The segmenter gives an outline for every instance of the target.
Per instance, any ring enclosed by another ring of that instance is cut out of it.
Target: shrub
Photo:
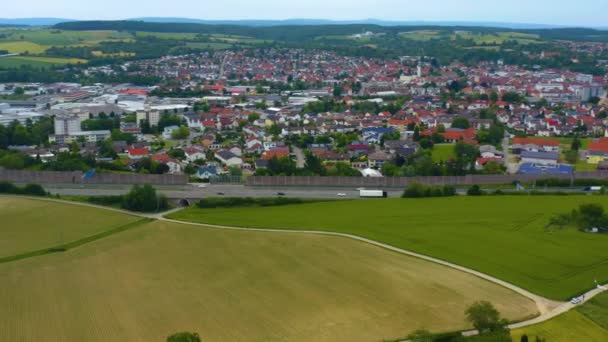
[[[181,333],[176,333],[168,337],[167,337],[166,341],[169,342],[201,342],[200,336],[196,333],[186,332],[179,332]]]
[[[297,198],[275,197],[277,198],[253,198],[247,197],[243,198],[235,197],[228,197],[226,198],[208,198],[200,200],[197,204],[198,208],[220,208],[241,207],[262,206],[260,207],[279,206],[308,203],[321,202],[321,200],[305,200]]]
[[[483,195],[483,191],[481,189],[479,185],[472,185],[467,191],[467,195],[470,196],[479,196]]]
[[[421,184],[422,183],[412,182],[408,186],[404,191],[401,198],[412,198],[435,197],[445,197],[452,196],[456,195],[456,189],[452,186],[447,185],[443,186],[429,186]]]
[[[48,194],[47,193],[41,185],[37,184],[27,184],[21,189],[21,193],[26,195],[41,196],[45,196]]]
[[[13,194],[21,195],[42,196],[47,196],[48,194],[41,185],[37,184],[28,184],[23,187],[19,187],[10,182],[2,181],[0,184],[0,193]]]
[[[168,202],[165,196],[157,194],[155,189],[151,185],[147,184],[143,186],[135,185],[129,193],[124,196],[122,203],[123,210],[124,209],[141,212],[154,212],[161,211],[168,208]]]
[[[115,205],[122,204],[123,200],[124,200],[124,196],[120,195],[114,195],[112,196],[89,196],[86,200],[91,203],[101,205],[108,205],[110,206]]]
[[[19,192],[18,187],[17,187],[12,183],[4,181],[1,181],[0,184],[0,193],[14,194],[18,194]]]

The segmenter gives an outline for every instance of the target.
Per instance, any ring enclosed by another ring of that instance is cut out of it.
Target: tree
[[[184,173],[190,175],[192,175],[196,173],[197,171],[197,167],[192,164],[188,164],[184,169]]]
[[[578,151],[582,145],[580,140],[578,136],[576,136],[573,140],[571,144],[571,149],[575,151]]]
[[[196,333],[186,332],[179,332],[181,333],[176,333],[168,337],[167,336],[166,342],[201,342],[200,336]]]
[[[242,171],[240,167],[236,166],[232,166],[229,168],[229,172],[230,176],[238,177],[242,176]]]
[[[571,164],[576,164],[579,159],[579,156],[578,151],[573,149],[566,152],[565,155],[566,161]]]
[[[304,168],[314,174],[323,176],[326,175],[326,170],[321,161],[317,156],[312,153],[307,153],[305,159],[305,164]]]
[[[336,86],[335,88],[334,86],[333,92],[333,96],[336,97],[340,97],[342,95],[343,89],[341,86]]]
[[[171,136],[173,139],[180,140],[187,139],[190,134],[189,128],[185,126],[182,126],[177,129],[173,130],[172,134],[171,132]]]
[[[465,314],[468,321],[482,334],[492,332],[503,331],[506,324],[501,318],[498,311],[489,301],[480,301],[475,303],[465,310]]]
[[[147,184],[142,186],[138,185],[134,186],[129,193],[124,196],[122,205],[123,209],[141,212],[157,212],[168,208],[168,202],[165,196],[157,194],[155,189],[151,185]]]
[[[470,196],[481,196],[483,193],[479,185],[472,185],[467,191],[467,195]]]
[[[185,153],[183,149],[175,148],[177,149],[171,149],[167,154],[173,158],[180,160],[184,160],[186,157]]]
[[[464,117],[456,117],[452,122],[451,127],[454,128],[466,129],[470,128],[470,123],[468,119]]]

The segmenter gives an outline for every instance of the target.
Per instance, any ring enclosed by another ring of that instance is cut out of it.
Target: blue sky
[[[112,0],[94,1],[72,0],[17,0],[3,4],[0,17],[11,18],[36,17],[55,17],[81,19],[119,19],[150,16],[175,17],[185,17],[201,19],[267,19],[316,18],[346,20],[372,18],[390,20],[460,21],[488,21],[608,27],[608,0],[415,0],[273,0]]]

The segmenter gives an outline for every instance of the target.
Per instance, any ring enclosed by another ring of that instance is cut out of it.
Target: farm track
[[[518,286],[481,272],[442,260],[368,239],[358,236],[350,234],[331,232],[303,230],[290,230],[238,227],[197,223],[169,219],[164,216],[180,210],[183,208],[177,208],[161,213],[147,214],[130,212],[125,210],[78,202],[47,198],[24,197],[35,200],[50,201],[69,204],[78,205],[124,213],[128,215],[167,222],[197,226],[204,228],[259,232],[264,232],[290,234],[309,234],[341,237],[351,239],[369,244],[401,254],[432,262],[467,273],[501,286],[511,290],[533,301],[536,305],[540,315],[528,320],[509,325],[509,329],[516,329],[541,323],[547,321],[571,310],[585,303],[604,291],[598,287],[583,294],[584,299],[580,304],[576,305],[569,302],[561,302],[549,299],[535,294]],[[473,330],[462,334],[469,336],[477,334],[477,331]],[[604,287],[608,287],[607,283]]]

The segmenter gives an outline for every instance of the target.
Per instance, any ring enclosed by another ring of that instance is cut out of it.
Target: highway
[[[359,198],[359,190],[354,188],[318,188],[310,187],[304,188],[288,187],[284,188],[278,187],[247,187],[242,185],[209,184],[204,187],[199,187],[199,183],[180,187],[161,188],[157,188],[160,192],[164,194],[169,198],[175,199],[188,198],[188,199],[225,196],[226,197],[273,197],[278,196],[278,193],[283,193],[285,197],[304,198],[319,198],[352,199]],[[119,195],[128,193],[130,186],[110,187],[91,186],[81,187],[75,186],[65,187],[57,186],[48,186],[45,188],[53,194],[66,195],[86,195],[90,196],[101,195]],[[387,190],[389,197],[400,197],[402,192],[401,189]],[[346,195],[338,197],[338,193]]]
[[[274,197],[281,193],[286,197],[298,198],[345,199],[359,199],[359,190],[355,188],[335,187],[252,187],[243,185],[213,184],[189,184],[182,186],[171,186],[167,187],[157,186],[157,190],[172,199],[194,199],[212,197]],[[106,195],[120,195],[128,192],[132,185],[87,185],[83,186],[73,185],[48,185],[44,187],[53,194],[66,195],[85,195],[89,196]],[[537,188],[536,191],[545,191],[578,192],[583,193],[583,188]],[[403,189],[395,188],[386,190],[389,198],[397,198],[401,196]],[[461,195],[466,194],[467,187],[457,188],[457,193]],[[515,189],[501,189],[505,192],[515,191]],[[483,189],[487,191],[494,191],[491,189]],[[339,193],[346,196],[338,196]]]

